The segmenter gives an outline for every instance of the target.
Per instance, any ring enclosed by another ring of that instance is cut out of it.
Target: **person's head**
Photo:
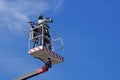
[[[39,18],[38,17],[38,21],[40,19],[43,19],[43,14],[40,14]]]

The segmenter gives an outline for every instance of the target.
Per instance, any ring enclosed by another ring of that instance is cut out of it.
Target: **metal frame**
[[[58,35],[60,34],[58,34],[52,30],[50,28],[49,31],[51,35],[51,38],[49,38],[48,37],[43,34],[44,32],[44,26],[45,28],[44,24],[42,24],[40,25],[35,28],[33,28],[33,30],[39,28],[41,25],[42,28],[42,34],[40,34],[35,37],[31,38],[29,36],[28,45],[28,50],[29,50],[34,47],[30,47],[33,46],[33,41],[32,40],[36,38],[40,39],[39,40],[39,42],[38,47],[40,44],[43,46],[45,45],[43,45],[44,43],[44,37],[48,38],[47,39],[51,39],[50,40],[52,47],[52,51],[56,51],[55,52],[59,50],[63,50],[64,49],[63,40],[61,36]],[[58,45],[60,47],[56,49],[54,45]],[[59,43],[55,43],[58,41],[59,41]],[[30,33],[31,28],[29,31]],[[58,37],[53,37],[56,36]],[[40,41],[41,39],[42,41]],[[39,43],[41,42],[43,43]],[[30,34],[29,33],[29,35],[30,35]],[[32,44],[31,45],[31,43],[32,43]],[[37,47],[37,46],[36,45],[36,47]]]

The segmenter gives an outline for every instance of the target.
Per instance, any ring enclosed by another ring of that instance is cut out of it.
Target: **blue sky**
[[[57,65],[54,65],[53,68],[48,71],[48,72],[36,77],[29,80],[37,80],[35,79],[42,80],[97,80],[120,80],[120,4],[119,6],[120,1],[118,0],[73,0],[66,1],[64,0],[9,0],[0,0],[0,15],[1,13],[0,20],[0,75],[0,79],[3,80],[11,80],[16,77],[36,69],[39,66],[43,66],[43,63],[40,61],[35,59],[27,53],[28,45],[28,34],[27,32],[29,28],[29,26],[27,23],[28,20],[36,20],[40,13],[42,13],[46,16],[50,17],[54,20],[53,24],[50,24],[52,29],[61,34],[63,37],[65,49],[63,54],[65,58],[65,62]]]

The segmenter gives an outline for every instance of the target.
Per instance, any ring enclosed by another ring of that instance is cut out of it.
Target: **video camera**
[[[50,18],[45,18],[45,22],[48,23],[48,22],[52,23],[54,21]]]

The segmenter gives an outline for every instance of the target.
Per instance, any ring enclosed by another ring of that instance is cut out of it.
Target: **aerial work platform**
[[[41,60],[42,61],[46,63],[47,59],[50,58],[52,62],[52,65],[60,63],[64,61],[64,57],[61,56],[51,50],[48,49],[42,46],[38,46],[38,47],[33,48],[29,50],[29,54],[36,58]]]
[[[33,21],[28,21],[28,24],[29,22],[31,28],[29,29],[28,44],[28,53],[35,58],[40,60],[44,62],[45,64],[44,66],[38,69],[24,75],[18,77],[13,80],[26,80],[30,78],[34,77],[38,75],[48,71],[50,67],[51,68],[53,67],[51,66],[59,63],[64,62],[64,57],[62,57],[60,53],[63,52],[64,47],[63,44],[62,37],[55,32],[51,30],[50,31],[50,26],[46,23],[51,23],[53,22],[52,19],[47,17],[48,18],[44,18],[43,15],[40,15],[38,18],[38,23],[36,24],[35,25]]]
[[[47,61],[49,57],[50,61],[51,59],[52,65],[60,63],[64,61],[64,57],[63,57],[59,55],[62,51],[60,51],[64,48],[63,45],[62,37],[55,32],[51,30],[50,31],[50,26],[46,23],[52,23],[52,19],[48,18],[43,18],[43,16],[39,16],[38,24],[36,25],[32,24],[34,23],[30,21],[29,23],[31,27],[29,31],[29,35],[28,48],[28,53],[33,56],[33,57],[38,59],[44,62],[45,64]]]

